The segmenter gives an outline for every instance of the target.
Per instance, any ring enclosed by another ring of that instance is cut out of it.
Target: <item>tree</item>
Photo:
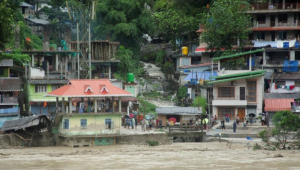
[[[4,0],[0,1],[0,24],[0,50],[5,50],[5,44],[9,42],[13,36],[14,24],[14,16],[15,10],[18,10],[20,1],[18,0]]]
[[[207,101],[205,98],[201,97],[196,97],[198,98],[195,98],[191,106],[194,107],[202,107],[202,113],[204,113],[205,115],[206,111],[206,107],[208,106]]]
[[[153,18],[151,12],[148,8],[152,1],[150,0],[113,0],[104,0],[97,2],[96,18],[94,23],[95,27],[94,32],[94,38],[100,40],[120,41],[121,45],[129,49],[133,52],[133,62],[137,63],[139,61],[140,45],[143,35],[153,31]]]
[[[246,41],[250,32],[251,22],[251,18],[250,14],[245,13],[250,9],[250,4],[245,0],[231,1],[233,0],[218,0],[213,2],[210,6],[208,11],[205,17],[203,17],[201,22],[204,26],[204,30],[201,34],[201,42],[207,43],[208,46],[207,49],[216,49],[216,56],[220,56],[223,49],[224,50],[231,50],[234,44],[235,46],[239,40],[240,48],[241,48],[247,43]]]
[[[171,40],[175,40],[175,38],[180,38],[184,35],[188,37],[188,39],[192,39],[192,37],[197,37],[195,30],[197,30],[199,26],[201,15],[202,17],[203,9],[204,8],[200,8],[206,5],[210,0],[201,0],[203,1],[195,0],[184,1],[180,0],[157,0],[154,5],[154,12],[155,10],[154,16],[156,23],[157,31],[162,35],[163,35],[165,40],[167,41]]]
[[[295,132],[298,132],[300,128],[300,120],[299,116],[296,115],[289,111],[278,111],[273,118],[273,122],[275,125],[275,129],[273,129],[272,134],[273,137],[279,142],[280,146],[284,149],[286,148],[287,140],[295,134]]]

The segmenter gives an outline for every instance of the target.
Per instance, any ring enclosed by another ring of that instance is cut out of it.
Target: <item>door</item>
[[[240,87],[240,100],[246,100],[245,93],[245,87]]]
[[[275,27],[275,16],[273,14],[271,17],[271,21],[270,25],[271,27]]]
[[[238,115],[237,115],[239,118],[240,122],[243,122],[245,117],[245,108],[239,108],[238,111]]]

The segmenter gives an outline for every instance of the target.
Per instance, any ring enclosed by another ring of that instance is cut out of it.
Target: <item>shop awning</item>
[[[291,108],[291,103],[294,102],[294,99],[290,98],[288,99],[265,99],[265,109],[263,110],[268,111],[278,111],[289,110],[290,112]]]

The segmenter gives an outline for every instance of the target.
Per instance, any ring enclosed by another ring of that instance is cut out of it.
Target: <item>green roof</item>
[[[259,50],[250,51],[241,53],[231,54],[233,55],[224,56],[213,58],[212,59],[213,61],[222,59],[231,58],[237,57],[242,55],[251,54],[253,53],[265,51],[265,49],[257,49]]]
[[[255,77],[262,76],[266,73],[265,72],[264,70],[260,71],[253,71],[244,73],[230,74],[231,75],[217,76],[213,78],[219,79],[221,80],[217,80],[206,83],[208,84],[212,84],[221,82],[225,82],[235,80],[249,78]]]
[[[267,72],[264,70],[260,70],[258,71],[251,71],[242,73],[230,74],[221,76],[209,77],[212,79],[229,78],[232,78],[240,76],[247,76],[257,74],[261,74]]]

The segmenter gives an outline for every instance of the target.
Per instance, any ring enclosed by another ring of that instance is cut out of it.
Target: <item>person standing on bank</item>
[[[233,127],[233,131],[235,134],[237,126],[237,125],[235,121],[234,120]]]
[[[225,122],[224,117],[221,121],[221,129],[223,130],[224,129],[225,131]]]

